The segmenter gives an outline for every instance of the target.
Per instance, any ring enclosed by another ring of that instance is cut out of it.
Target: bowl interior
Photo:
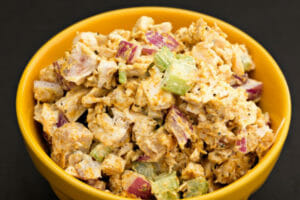
[[[135,8],[136,10],[125,9],[120,11],[114,11],[95,16],[74,25],[66,29],[54,37],[41,48],[38,52],[31,60],[23,74],[22,78],[19,85],[17,97],[17,113],[20,126],[27,145],[36,152],[39,152],[42,157],[48,156],[41,151],[45,150],[39,128],[35,123],[33,119],[33,112],[34,102],[32,90],[33,86],[33,80],[37,79],[40,69],[48,65],[63,55],[66,50],[70,49],[72,41],[77,31],[89,31],[98,32],[103,34],[107,34],[115,29],[126,29],[131,30],[138,18],[143,15],[153,17],[156,23],[167,21],[173,23],[173,31],[183,26],[188,26],[194,21],[201,17],[211,25],[216,22],[224,32],[228,34],[228,39],[232,42],[242,43],[246,45],[252,56],[256,65],[256,69],[253,74],[254,78],[264,83],[264,91],[260,105],[264,112],[269,112],[272,122],[272,129],[279,134],[275,143],[263,160],[267,158],[272,151],[280,151],[287,134],[290,118],[290,98],[288,88],[284,78],[278,66],[269,54],[256,42],[248,36],[234,27],[214,18],[194,12],[167,8],[153,8]],[[260,162],[254,169],[261,164]],[[273,150],[277,146],[277,150]]]

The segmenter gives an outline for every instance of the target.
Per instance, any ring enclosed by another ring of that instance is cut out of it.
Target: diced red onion
[[[245,84],[248,80],[248,75],[246,72],[245,74],[241,76],[235,74],[232,76],[236,79],[235,80],[232,86],[235,87],[241,86],[241,85]]]
[[[132,48],[133,44],[129,42],[125,41],[121,41],[119,44],[119,49],[118,47],[117,55],[115,56],[120,57],[124,57],[127,51],[128,51]]]
[[[173,126],[179,129],[176,129],[180,131],[177,132],[176,130],[176,135],[175,135],[178,141],[180,140],[181,142],[183,139],[184,143],[185,144],[186,144],[188,139],[187,135],[185,133],[182,129],[178,124],[175,117],[172,117],[173,123],[174,123]]]
[[[64,80],[63,76],[59,73],[61,69],[61,67],[57,61],[56,61],[54,62],[53,63],[53,67],[54,65],[56,75],[59,83],[62,85],[63,85],[63,80]]]
[[[55,71],[59,71],[61,68],[61,67],[57,61],[54,61],[53,64]]]
[[[146,37],[148,41],[159,48],[162,48],[164,46],[168,47],[171,50],[175,50],[179,44],[172,36],[166,33],[163,33],[161,34],[157,32],[153,31],[149,31],[146,33]]]
[[[165,122],[166,128],[169,132],[173,133],[181,149],[182,148],[183,149],[186,144],[191,137],[193,130],[192,126],[185,117],[183,113],[180,112],[177,108],[173,107],[169,110],[169,112],[166,118],[166,124]]]
[[[144,55],[151,55],[155,53],[157,51],[155,49],[147,48],[143,47],[145,48],[142,48],[141,54]]]
[[[252,100],[255,101],[259,100],[260,96],[261,96],[263,87],[263,83],[252,79],[248,79],[248,80],[244,85],[240,86],[240,87],[245,89],[248,95],[248,100]]]
[[[157,32],[152,31],[148,31],[146,34],[146,37],[149,42],[160,48],[163,47],[164,43],[163,38],[163,36]]]
[[[126,60],[126,61],[128,64],[132,64],[135,57],[139,56],[140,51],[138,51],[138,46],[126,41],[121,41],[119,44],[119,46],[116,57],[121,57]]]
[[[134,47],[133,47],[127,60],[127,63],[132,63],[134,57],[138,47],[136,46]]]
[[[247,142],[245,137],[241,138],[243,139],[237,141],[236,144],[238,147],[239,145],[239,150],[244,153],[248,152],[247,151]]]
[[[145,154],[144,154],[140,156],[139,156],[137,160],[140,161],[148,161],[150,158],[151,157]]]
[[[262,89],[262,85],[259,85],[253,88],[249,89],[246,90],[248,94],[248,100],[255,100],[259,99],[259,98],[261,95]]]
[[[62,126],[66,123],[68,123],[68,121],[66,117],[65,117],[63,113],[60,112],[59,114],[58,123],[57,121],[56,125],[58,128]]]
[[[127,192],[133,194],[137,197],[144,199],[150,199],[152,195],[151,194],[151,186],[149,182],[144,179],[140,177],[137,177],[129,187],[128,186]]]
[[[169,49],[173,50],[176,49],[176,48],[179,44],[172,36],[166,33],[162,34],[165,35],[166,35],[164,43],[165,43],[165,47],[166,45]]]
[[[56,60],[55,62],[53,62],[54,69],[57,79],[58,83],[61,85],[64,90],[69,90],[76,86],[76,84],[71,82],[66,81],[63,77],[60,72],[61,68],[61,64],[60,66],[59,64]]]
[[[190,127],[191,131],[193,131],[193,127],[192,124],[189,123],[183,113],[175,107],[172,108],[175,110],[176,114],[180,116],[184,122],[189,124],[189,129]]]
[[[243,81],[242,77],[239,76],[235,74],[232,76],[237,79],[242,82],[243,82]]]

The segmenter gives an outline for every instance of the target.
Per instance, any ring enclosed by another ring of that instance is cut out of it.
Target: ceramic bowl
[[[101,199],[110,200],[114,200],[127,199],[112,194],[97,190],[69,175],[52,160],[47,153],[42,141],[41,132],[39,128],[33,119],[33,110],[35,102],[33,96],[33,82],[38,76],[40,69],[48,65],[63,55],[65,51],[71,47],[72,40],[77,31],[92,31],[107,34],[116,28],[131,29],[139,17],[145,15],[152,17],[157,24],[164,21],[168,21],[173,24],[174,30],[187,25],[201,17],[211,25],[215,23],[227,34],[230,41],[245,44],[249,50],[257,67],[254,73],[254,78],[264,83],[264,90],[260,104],[263,111],[269,113],[272,121],[272,128],[277,135],[276,141],[270,150],[259,163],[244,176],[231,184],[211,193],[198,197],[191,198],[191,199],[212,200],[237,200],[246,199],[264,183],[275,164],[279,156],[287,136],[290,122],[291,112],[291,102],[288,87],[285,79],[278,65],[266,50],[252,38],[240,30],[218,19],[196,12],[180,9],[160,7],[137,7],[117,10],[103,13],[81,21],[67,28],[55,36],[39,49],[27,65],[20,80],[17,93],[16,106],[18,121],[27,149],[37,169],[47,180],[59,198],[63,200],[97,200]]]

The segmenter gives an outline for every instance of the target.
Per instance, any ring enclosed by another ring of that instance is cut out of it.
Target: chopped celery
[[[166,47],[165,46],[157,52],[154,57],[154,61],[155,65],[159,68],[159,70],[163,72],[164,71],[167,69],[175,58],[173,53]]]
[[[119,72],[118,76],[119,74],[119,83],[123,84],[127,82],[127,79],[126,72],[122,70],[119,70],[118,74]]]
[[[155,196],[157,200],[167,200],[176,199],[179,197],[177,191],[179,187],[179,181],[176,175],[176,172],[172,172],[174,173],[167,174],[163,174],[156,177],[154,182],[152,182],[152,192]]]
[[[183,95],[191,88],[190,86],[186,84],[185,80],[181,79],[175,75],[170,75],[166,78],[164,79],[162,87],[165,90],[169,92],[171,92],[178,95]]]
[[[96,160],[99,162],[102,162],[104,159],[111,151],[110,147],[108,147],[102,144],[99,144],[97,145],[91,150],[90,155],[91,156]]]
[[[193,83],[195,79],[196,73],[196,66],[189,61],[188,62],[184,59],[180,59],[180,60],[173,61],[166,71],[165,74],[162,84],[162,89],[173,93],[179,95],[183,95],[190,89],[191,89]]]
[[[133,169],[138,173],[143,175],[148,178],[148,179],[153,180],[153,179],[156,175],[155,170],[153,163],[141,162],[134,162],[133,165]]]
[[[195,79],[196,73],[196,64],[194,59],[190,56],[179,54],[175,55],[166,47],[164,47],[154,55],[154,63],[162,72],[166,70],[165,74],[164,79],[162,83],[162,89],[167,90],[165,91],[171,92],[178,95],[183,95],[189,90],[190,90]]]
[[[246,72],[252,70],[251,65],[252,67],[252,62],[249,56],[247,55],[243,55],[241,58],[242,63],[244,67],[244,69]]]
[[[187,184],[187,190],[184,194],[184,197],[192,197],[205,194],[208,192],[208,184],[205,178],[199,177],[194,179],[193,179],[186,182]]]
[[[175,191],[167,191],[160,193],[156,195],[155,196],[157,200],[174,200],[179,199],[179,196],[177,192]]]
[[[195,65],[196,63],[193,57],[191,56],[186,55],[182,54],[178,54],[176,55],[176,59],[177,59],[190,65]]]

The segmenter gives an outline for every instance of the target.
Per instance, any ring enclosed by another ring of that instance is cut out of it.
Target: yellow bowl
[[[199,13],[180,9],[159,7],[139,7],[112,11],[100,14],[81,21],[71,26],[58,34],[46,43],[32,58],[24,71],[19,84],[17,93],[16,106],[18,122],[29,153],[35,165],[39,171],[48,181],[59,198],[63,200],[72,199],[76,200],[123,199],[127,199],[115,195],[97,190],[67,174],[59,166],[55,164],[47,154],[40,132],[33,119],[33,109],[34,105],[33,92],[33,82],[38,76],[40,69],[46,66],[58,58],[63,55],[64,51],[70,48],[72,40],[77,31],[93,31],[106,34],[113,30],[118,28],[131,29],[136,21],[140,16],[145,15],[153,17],[157,23],[165,21],[169,21],[174,25],[174,29],[187,25],[201,17],[211,25],[215,22],[219,25],[224,32],[227,33],[231,42],[236,42],[245,44],[249,50],[256,64],[257,68],[253,76],[264,83],[264,91],[260,105],[265,112],[269,112],[272,122],[272,128],[277,134],[277,139],[273,146],[261,161],[243,177],[231,184],[214,192],[198,197],[191,198],[191,199],[212,200],[236,200],[247,199],[249,195],[259,188],[267,178],[279,156],[288,132],[291,114],[291,103],[290,96],[287,84],[283,75],[275,61],[264,48],[253,39],[238,29],[218,19]]]

